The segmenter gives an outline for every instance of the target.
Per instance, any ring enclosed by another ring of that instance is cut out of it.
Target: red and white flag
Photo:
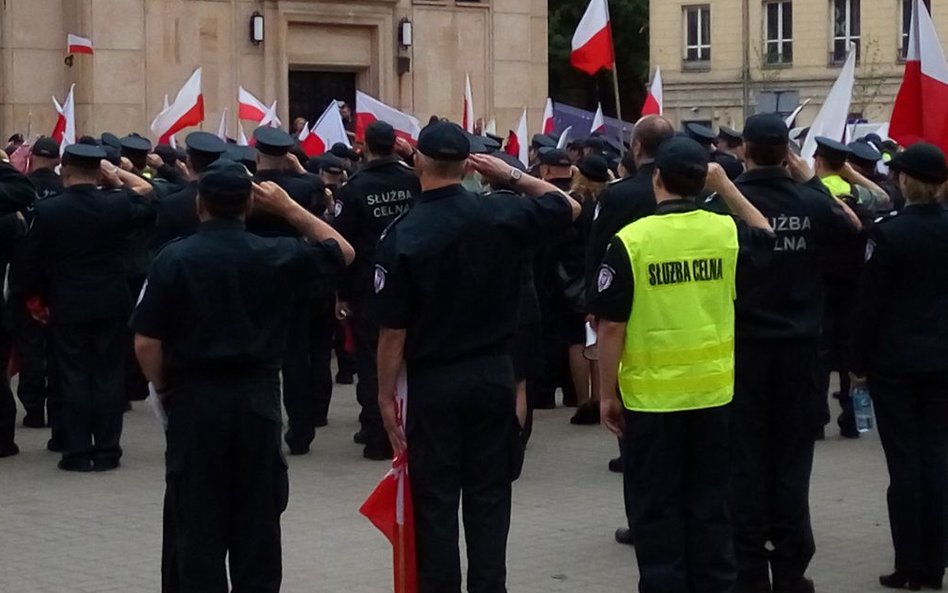
[[[654,115],[663,115],[663,86],[660,67],[657,67],[650,89],[647,95],[641,111],[641,116]]]
[[[57,121],[51,134],[51,137],[60,144],[60,152],[62,153],[66,146],[76,143],[75,111],[74,92],[75,84],[72,84],[64,101],[61,105],[54,96],[52,99],[58,115]]]
[[[223,112],[222,112],[217,134],[218,137],[223,141],[227,142],[227,108],[224,108]]]
[[[356,137],[361,140],[368,125],[375,121],[385,121],[394,127],[397,136],[402,138],[412,143],[416,142],[421,129],[420,121],[412,116],[404,113],[360,91],[356,91]]]
[[[338,105],[338,101],[333,100],[313,126],[311,131],[304,137],[302,131],[300,137],[300,144],[306,154],[311,157],[318,156],[324,153],[337,143],[341,143],[351,148]]]
[[[202,69],[198,67],[180,90],[172,103],[157,116],[151,125],[151,130],[158,139],[158,144],[168,144],[174,134],[188,127],[200,125],[204,120],[204,100],[201,88]]]
[[[582,18],[572,39],[572,50],[570,58],[572,66],[592,76],[602,69],[612,69],[615,63],[613,41],[611,33],[610,18],[607,0],[591,0]]]
[[[506,152],[511,155],[518,158],[524,164],[525,168],[529,166],[529,147],[527,117],[527,111],[525,107],[523,113],[516,131],[511,130],[507,140]]]
[[[268,109],[259,124],[259,126],[268,126],[272,128],[278,128],[282,125],[277,115],[277,101],[274,101]]]
[[[475,118],[474,114],[473,99],[469,73],[466,76],[463,107],[462,128],[467,132],[472,134],[474,130]]]
[[[948,154],[948,65],[931,16],[921,0],[915,0],[914,4],[910,31],[908,52],[903,81],[895,102],[889,128],[889,136],[904,147],[922,141],[936,145]]]
[[[91,39],[72,34],[67,34],[67,53],[72,54],[87,54],[92,55],[94,52],[93,44]]]
[[[273,127],[279,127],[283,124],[276,115],[276,101],[269,107],[263,103],[247,90],[240,86],[238,90],[238,119],[252,121],[260,125],[270,125]],[[263,121],[269,117],[269,121]]]
[[[605,130],[605,121],[601,103],[599,103],[591,125],[590,134],[603,133]]]
[[[554,107],[552,99],[548,98],[545,105],[542,129],[542,133],[548,135],[553,133],[555,128],[554,111]]]

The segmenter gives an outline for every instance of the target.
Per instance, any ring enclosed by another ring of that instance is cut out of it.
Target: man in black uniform
[[[27,260],[32,278],[32,294],[41,296],[47,305],[63,392],[62,421],[63,455],[58,467],[70,471],[104,471],[117,468],[122,452],[119,444],[125,400],[123,396],[124,325],[133,303],[126,280],[122,246],[129,231],[153,225],[155,212],[150,200],[151,185],[139,177],[105,163],[103,148],[87,145],[72,145],[65,149],[62,172],[65,191],[58,196],[37,203],[35,216],[27,238]],[[110,186],[122,189],[104,190],[97,187],[103,180]]]
[[[770,113],[749,117],[744,130],[747,171],[738,178],[735,185],[770,222],[777,237],[773,253],[739,269],[737,284],[735,371],[732,436],[733,457],[732,514],[738,571],[737,593],[763,593],[772,591],[782,593],[813,593],[813,583],[804,576],[815,549],[810,521],[808,494],[815,436],[822,424],[822,403],[814,384],[818,371],[823,295],[822,269],[827,255],[839,249],[858,232],[839,204],[833,200],[809,167],[788,149],[789,133],[783,119]],[[789,161],[789,171],[782,165]]]
[[[471,155],[469,162],[489,183],[507,179],[533,200],[511,195],[484,196],[465,191],[461,186],[471,145],[460,127],[446,121],[428,125],[420,134],[415,164],[423,193],[411,210],[392,225],[382,239],[374,275],[375,301],[373,307],[381,325],[378,360],[380,409],[396,455],[410,447],[410,469],[414,502],[419,583],[419,593],[460,591],[461,577],[458,549],[458,505],[463,492],[463,514],[468,555],[468,592],[499,593],[506,591],[506,544],[511,508],[511,482],[516,476],[521,453],[515,409],[514,375],[508,348],[517,326],[521,253],[547,236],[565,232],[580,212],[580,205],[551,185],[514,170],[495,157]],[[405,360],[409,395],[406,431],[399,427],[394,402],[396,378]]]
[[[50,137],[40,137],[31,148],[31,157],[28,177],[36,189],[37,199],[44,199],[61,192],[63,188],[61,180],[55,169],[60,163],[60,145]]]
[[[316,426],[325,425],[332,391],[332,378],[330,369],[332,325],[332,293],[323,291],[325,285],[316,285],[295,295],[294,322],[290,325],[283,361],[283,396],[288,418],[288,428],[285,439],[292,455],[306,454],[314,438]],[[311,211],[314,202],[321,199],[322,187],[315,175],[290,170],[289,152],[297,140],[283,130],[269,127],[259,127],[254,131],[257,153],[257,172],[254,178],[257,183],[269,181],[281,187],[301,208]],[[300,231],[283,218],[267,213],[253,213],[247,223],[248,231],[266,237],[300,237]]]
[[[656,206],[652,178],[654,171],[654,159],[660,145],[674,134],[674,128],[668,120],[660,116],[652,115],[641,119],[635,126],[630,150],[635,166],[635,175],[606,186],[600,194],[593,219],[586,259],[587,301],[592,299],[596,292],[596,275],[611,239],[624,227],[641,218],[654,214]],[[631,474],[624,473],[623,491],[627,521],[631,521],[631,487],[626,477]],[[631,531],[627,526],[616,529],[615,538],[619,543],[632,544]],[[610,461],[610,468],[622,472],[622,460],[621,456]],[[623,448],[620,444],[620,455]]]
[[[197,177],[226,151],[227,145],[214,134],[194,131],[186,137],[187,157],[187,167],[190,179],[183,188],[163,198],[157,202],[158,215],[155,233],[151,243],[153,251],[159,249],[171,240],[190,235],[196,230],[199,223],[195,205],[198,184]]]
[[[720,126],[719,130],[717,148],[716,152],[729,155],[742,162],[744,159],[744,142],[742,133],[726,126]]]
[[[364,133],[367,162],[339,191],[336,203],[335,227],[356,249],[356,262],[340,280],[338,289],[337,318],[354,324],[357,372],[358,376],[357,397],[362,409],[359,417],[361,428],[354,438],[365,445],[363,453],[366,458],[379,460],[391,458],[391,450],[378,407],[378,386],[376,370],[376,356],[379,329],[366,310],[367,297],[371,294],[376,246],[384,230],[399,216],[408,210],[421,191],[415,172],[394,154],[396,139],[394,128],[388,123],[377,121],[369,125]]]
[[[243,166],[224,159],[208,167],[199,182],[199,215],[202,222],[196,234],[168,245],[156,258],[132,320],[139,362],[168,409],[166,485],[162,569],[163,592],[227,592],[229,576],[234,591],[279,592],[282,574],[280,517],[288,501],[287,465],[280,448],[281,419],[279,373],[288,327],[293,324],[293,294],[309,290],[311,284],[329,281],[354,256],[351,248],[335,231],[302,208],[272,181],[254,187],[254,207],[281,218],[313,243],[290,237],[265,238],[246,232],[243,221],[251,203],[252,178]]]

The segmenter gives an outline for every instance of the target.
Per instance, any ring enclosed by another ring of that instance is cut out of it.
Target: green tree
[[[602,102],[605,115],[616,116],[612,72],[604,70],[592,77],[570,66],[571,38],[588,4],[587,0],[548,0],[549,20],[549,59],[550,93],[554,100],[590,110],[594,110],[598,101]],[[609,0],[610,11],[620,87],[620,97],[623,116],[626,121],[634,121],[637,117],[645,98],[649,75],[648,0]]]

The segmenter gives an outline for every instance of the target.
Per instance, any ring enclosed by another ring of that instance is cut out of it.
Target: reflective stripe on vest
[[[701,210],[650,216],[628,225],[617,235],[627,250],[634,275],[634,291],[631,317],[627,326],[624,349],[619,368],[619,385],[625,408],[646,412],[668,412],[716,407],[729,403],[733,396],[734,374],[734,300],[736,296],[735,278],[738,252],[737,228],[732,218]]]
[[[848,196],[852,196],[852,186],[839,175],[830,175],[820,178],[823,184],[834,197]]]

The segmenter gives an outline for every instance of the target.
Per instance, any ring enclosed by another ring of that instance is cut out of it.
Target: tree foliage
[[[572,36],[588,4],[587,0],[548,0],[549,20],[549,59],[550,93],[554,100],[590,110],[594,110],[598,101],[602,102],[605,114],[613,117],[616,113],[612,73],[604,70],[592,77],[573,68],[569,61]],[[613,37],[615,45],[623,119],[633,122],[638,115],[645,97],[649,74],[648,0],[609,0]]]

